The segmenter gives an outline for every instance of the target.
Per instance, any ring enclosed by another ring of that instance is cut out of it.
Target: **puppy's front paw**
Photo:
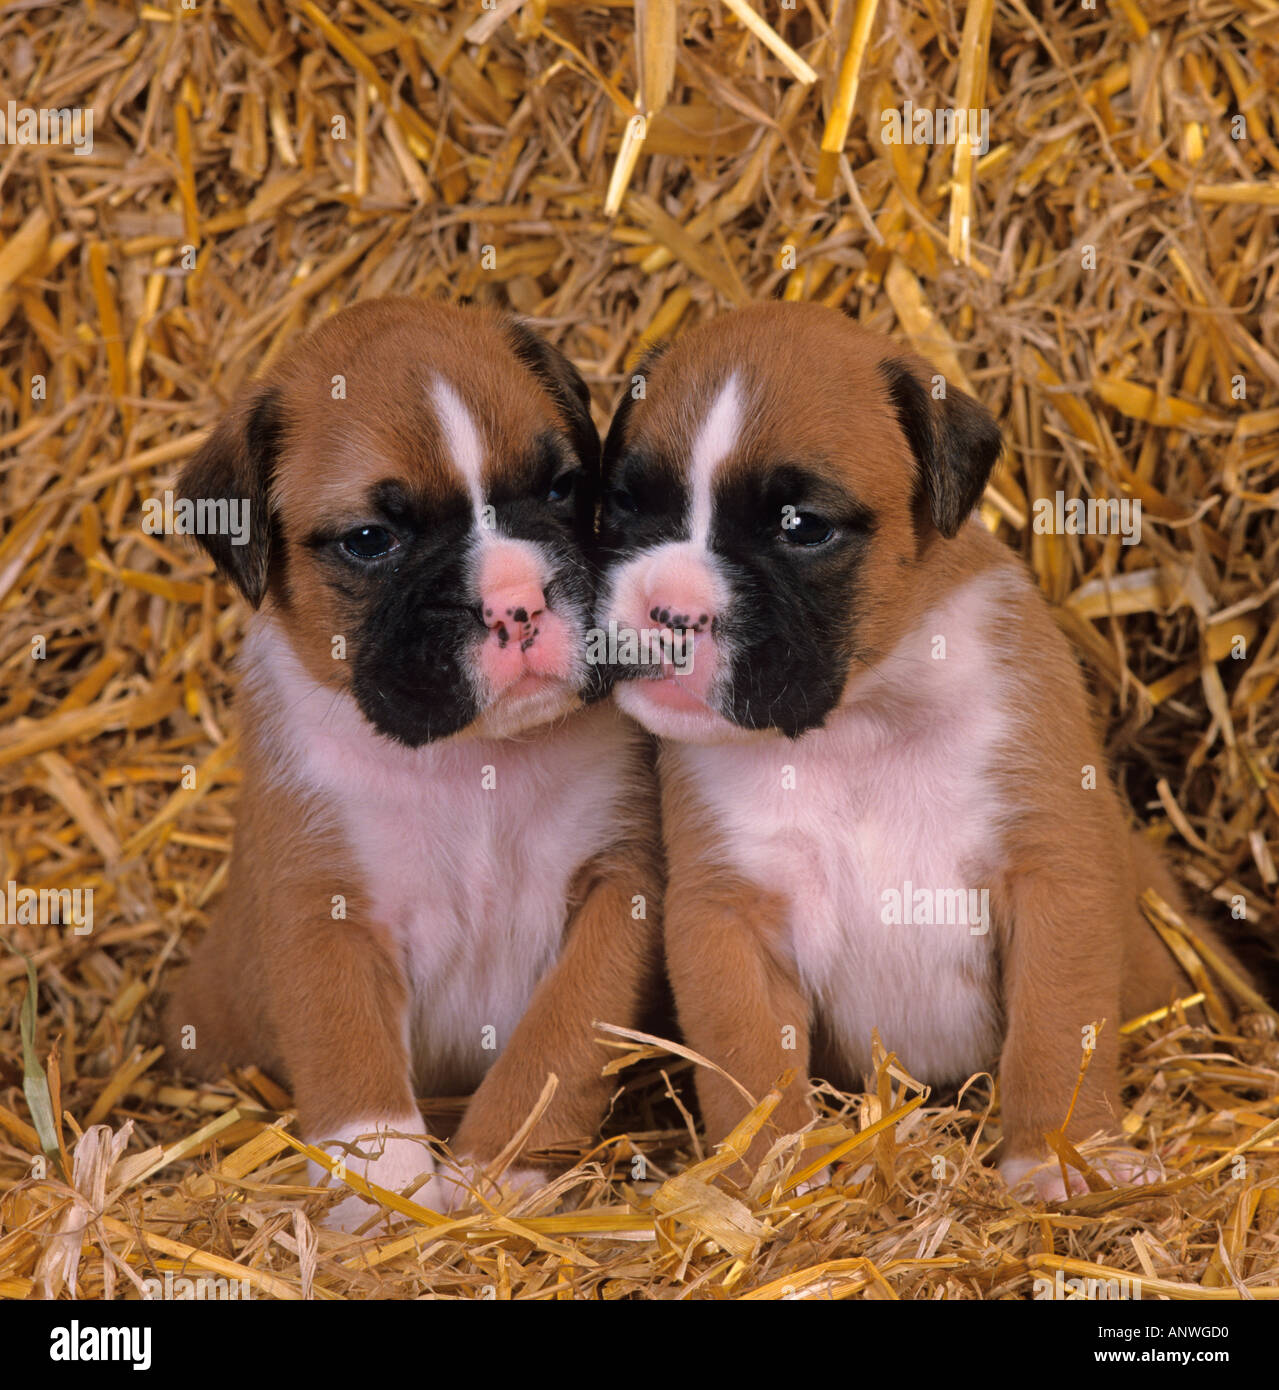
[[[1045,1202],[1064,1201],[1068,1196],[1082,1195],[1089,1190],[1083,1175],[1073,1168],[1067,1167],[1070,1183],[1069,1192],[1062,1180],[1061,1164],[1054,1158],[1012,1156],[1002,1161],[998,1168],[1011,1190],[1031,1191]],[[1131,1149],[1116,1148],[1088,1158],[1092,1166],[1107,1182],[1117,1187],[1138,1185],[1161,1181],[1163,1173],[1156,1159]]]
[[[422,1180],[416,1191],[408,1194],[422,1205],[435,1208],[438,1197],[435,1161],[420,1116],[415,1112],[398,1120],[370,1120],[351,1123],[317,1144],[345,1165],[345,1171],[387,1190],[400,1193],[410,1184]],[[353,1192],[324,1215],[321,1224],[331,1230],[355,1231],[383,1210],[371,1201]],[[318,1186],[329,1176],[319,1164],[308,1160],[309,1181]],[[340,1184],[340,1175],[335,1174],[331,1184],[336,1189]]]
[[[521,1198],[549,1186],[549,1176],[540,1170],[527,1168],[509,1168],[495,1181],[486,1176],[483,1163],[461,1155],[447,1170],[441,1169],[434,1180],[440,1191],[440,1210],[451,1213],[478,1204],[481,1198],[492,1205],[501,1203],[504,1197]]]
[[[999,1163],[999,1170],[1010,1190],[1023,1195],[1032,1195],[1046,1202],[1062,1201],[1068,1195],[1062,1180],[1060,1165],[1056,1160],[1037,1157],[1011,1157]],[[1087,1191],[1082,1176],[1069,1169],[1073,1192]]]

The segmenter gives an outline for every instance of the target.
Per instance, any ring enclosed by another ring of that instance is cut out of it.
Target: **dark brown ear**
[[[880,363],[899,422],[919,466],[920,499],[942,536],[953,538],[979,500],[1002,447],[1001,431],[988,411],[964,391],[945,383],[943,399],[934,399],[934,393],[913,367],[896,358]]]
[[[589,391],[583,378],[567,357],[526,324],[515,318],[508,321],[509,340],[517,358],[533,373],[552,398],[582,466],[593,479],[598,474],[600,454],[600,438],[591,416]]]
[[[223,576],[229,580],[255,609],[261,605],[267,587],[272,525],[269,496],[284,424],[278,394],[266,388],[228,411],[217,424],[212,433],[178,478],[179,497],[192,501],[199,517],[202,503],[209,517],[227,512],[215,504],[235,502],[247,508],[248,521],[247,534],[237,538],[218,526],[196,536]]]

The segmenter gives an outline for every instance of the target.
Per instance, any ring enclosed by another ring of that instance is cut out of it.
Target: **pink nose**
[[[512,640],[524,643],[537,635],[537,622],[545,609],[545,599],[541,587],[533,581],[493,591],[484,595],[481,604],[484,623],[503,645]]]
[[[698,634],[710,631],[714,618],[713,606],[702,595],[674,593],[651,598],[648,605],[648,618],[663,627],[678,631],[689,631]]]

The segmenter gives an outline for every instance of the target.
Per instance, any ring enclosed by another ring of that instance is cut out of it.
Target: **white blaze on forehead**
[[[482,518],[484,503],[482,480],[484,445],[475,419],[452,385],[441,376],[437,376],[430,391],[448,456],[465,481],[472,500],[475,542],[469,560],[471,587],[478,597],[497,587],[508,587],[520,582],[546,584],[553,567],[548,554],[535,542],[507,538]]]
[[[481,481],[484,452],[482,440],[474,419],[452,385],[440,376],[436,376],[432,390],[433,402],[439,422],[446,450],[452,462],[467,484],[477,519],[483,504],[482,485]]]
[[[706,547],[709,538],[712,514],[712,481],[715,470],[733,450],[740,432],[742,405],[737,376],[734,372],[720,390],[698,432],[691,453],[689,480],[691,498],[689,516],[690,538],[694,543]]]

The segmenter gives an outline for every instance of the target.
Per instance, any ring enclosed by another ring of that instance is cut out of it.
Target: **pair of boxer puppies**
[[[347,1168],[446,1206],[413,1092],[477,1088],[452,1147],[477,1164],[504,1150],[552,1071],[559,1088],[526,1143],[539,1146],[592,1133],[607,1101],[591,1020],[638,1023],[663,947],[684,1037],[759,1097],[789,1068],[799,1073],[773,1118],[784,1133],[813,1119],[807,1076],[856,1085],[874,1028],[924,1081],[951,1083],[999,1062],[1005,1135],[1001,1169],[1015,1183],[1039,1166],[1069,1107],[1086,1031],[1105,1020],[1068,1135],[1118,1130],[1118,1018],[1172,999],[1186,984],[1135,905],[1146,882],[1176,901],[1168,875],[1127,827],[1093,732],[1080,672],[1018,560],[969,517],[1001,447],[988,413],[890,342],[814,305],[759,305],[695,330],[641,368],[600,453],[583,383],[566,361],[527,329],[484,311],[402,300],[364,304],[335,316],[268,375],[224,421],[183,476],[186,495],[252,499],[251,544],[205,538],[214,558],[258,610],[244,648],[245,787],[227,894],[169,1012],[169,1035],[204,1074],[253,1060],[289,1077],[308,1137],[356,1144]],[[601,672],[583,657],[589,627],[660,636],[669,660]],[[739,1094],[705,1071],[697,1088],[709,1139],[720,1141],[742,1114]],[[979,908],[944,926],[915,909],[920,894]],[[645,737],[627,715],[660,737],[661,837]],[[330,1219],[356,1226],[373,1211],[353,1196]],[[1043,1195],[1061,1195],[1059,1176],[1031,1174]]]

